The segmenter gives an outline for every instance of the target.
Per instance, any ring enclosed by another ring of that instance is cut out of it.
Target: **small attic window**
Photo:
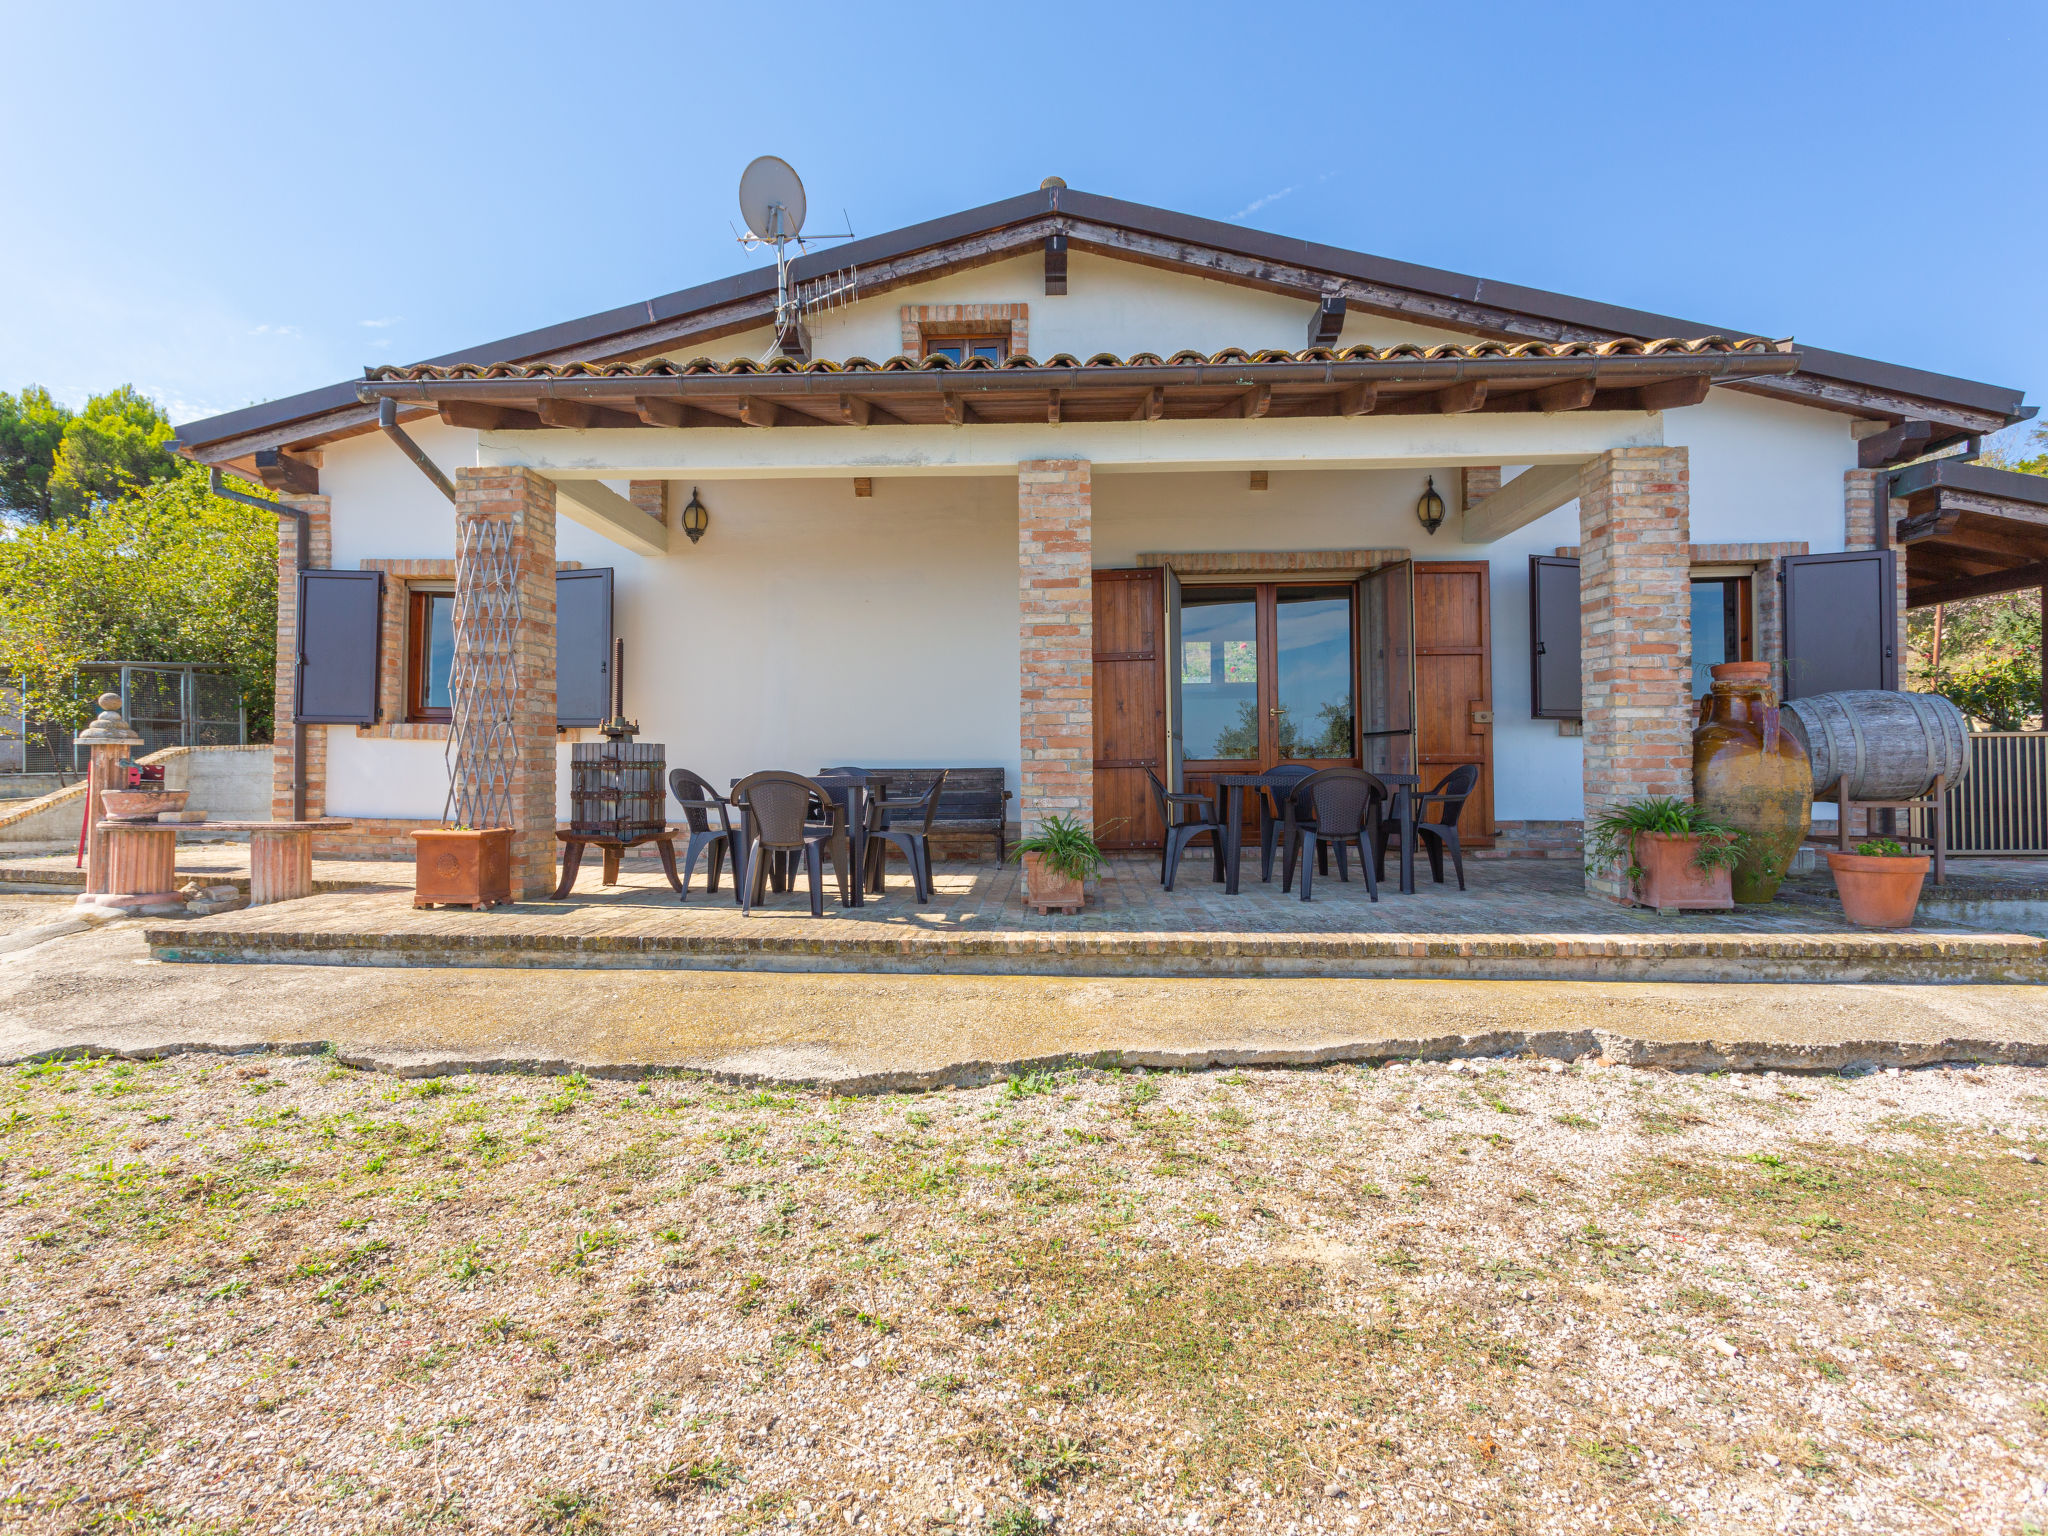
[[[973,359],[982,358],[998,363],[1005,361],[1009,355],[1010,339],[1007,334],[990,335],[926,335],[923,339],[923,356],[928,357],[941,356],[956,364],[963,364]]]

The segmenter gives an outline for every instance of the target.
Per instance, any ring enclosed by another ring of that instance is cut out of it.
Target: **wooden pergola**
[[[1372,347],[1160,356],[986,360],[956,366],[941,358],[801,362],[795,359],[673,362],[427,365],[372,368],[357,389],[360,400],[435,411],[449,425],[480,430],[1045,424],[1501,412],[1658,411],[1698,404],[1715,384],[1796,373],[1801,356],[1789,340],[1703,338],[1678,340]]]
[[[1988,467],[1955,457],[1920,462],[1890,475],[1890,498],[1906,500],[1908,511],[1892,532],[1906,559],[1908,606],[1914,608],[2048,586],[2048,477]]]

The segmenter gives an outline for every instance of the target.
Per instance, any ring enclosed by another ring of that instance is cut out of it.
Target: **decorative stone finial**
[[[110,692],[100,695],[97,700],[102,712],[88,728],[76,737],[77,742],[90,746],[141,746],[144,740],[130,725],[120,713],[121,698],[118,694]]]

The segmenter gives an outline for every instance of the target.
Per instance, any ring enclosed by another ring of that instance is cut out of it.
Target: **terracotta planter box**
[[[1826,856],[1848,921],[1855,925],[1878,928],[1903,928],[1911,925],[1923,883],[1932,861],[1926,856],[1874,856],[1830,851]]]
[[[1635,888],[1634,900],[1640,905],[1661,909],[1716,910],[1734,907],[1730,869],[1723,867],[1703,871],[1692,862],[1700,841],[1699,837],[1639,832],[1633,841],[1634,861],[1645,872]]]
[[[511,828],[469,830],[442,829],[416,832],[416,880],[415,907],[464,906],[477,910],[511,902]]]
[[[1027,904],[1038,908],[1042,914],[1053,907],[1075,913],[1083,909],[1085,899],[1082,881],[1068,878],[1053,871],[1044,864],[1041,855],[1026,852],[1022,859],[1026,878]]]

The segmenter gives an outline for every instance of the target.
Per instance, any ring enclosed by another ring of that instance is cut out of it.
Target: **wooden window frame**
[[[999,354],[994,361],[1001,362],[1010,356],[1010,340],[1007,334],[988,332],[936,333],[930,328],[924,328],[921,333],[921,357],[930,357],[938,346],[959,346],[963,352],[962,365],[971,359],[972,349],[978,346],[995,348]]]
[[[403,721],[410,724],[446,724],[452,721],[452,710],[425,705],[427,651],[432,629],[426,617],[430,600],[436,597],[453,597],[453,582],[426,581],[406,584],[404,703]]]

